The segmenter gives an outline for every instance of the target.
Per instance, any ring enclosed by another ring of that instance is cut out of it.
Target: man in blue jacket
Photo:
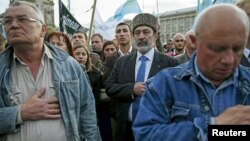
[[[85,74],[82,70],[78,62],[71,57],[64,51],[44,42],[44,38],[46,31],[46,27],[42,13],[35,5],[24,1],[19,1],[11,4],[4,14],[3,21],[4,27],[6,34],[7,40],[10,46],[0,55],[0,141],[81,141],[85,140],[92,141],[100,141],[99,130],[97,126],[94,98],[89,84]]]
[[[247,16],[244,11],[234,5],[224,4],[217,4],[205,10],[198,16],[194,26],[195,36],[191,36],[192,41],[196,44],[197,50],[196,54],[194,54],[189,62],[173,68],[166,69],[160,72],[153,78],[147,81],[145,93],[141,100],[140,108],[133,124],[133,132],[137,141],[194,141],[198,140],[203,141],[207,141],[207,128],[209,124],[250,124],[250,106],[245,106],[250,104],[250,76],[250,70],[239,65],[243,51],[246,46],[249,32],[249,21]]]

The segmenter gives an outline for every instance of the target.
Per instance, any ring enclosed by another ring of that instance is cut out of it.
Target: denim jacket
[[[165,69],[149,80],[146,85],[146,94],[142,97],[139,110],[136,118],[133,124],[133,130],[136,141],[197,141],[195,140],[203,141],[207,141],[207,127],[212,116],[215,117],[213,106],[207,95],[207,94],[202,85],[201,79],[195,72],[194,55],[190,61],[177,67]],[[236,104],[250,105],[250,69],[239,65],[238,70],[238,83],[236,99],[225,99],[226,101],[230,101]],[[229,108],[224,105],[220,105],[225,109]]]
[[[45,43],[48,47],[53,57],[52,61],[53,77],[53,81],[58,99],[60,104],[61,112],[66,131],[66,136],[68,141],[82,141],[86,140],[91,141],[97,141],[101,140],[100,138],[99,129],[97,125],[95,103],[92,91],[87,79],[86,74],[87,73],[83,73],[82,69],[77,61],[75,60],[66,53],[59,49],[54,47],[49,44]],[[16,120],[18,112],[16,105],[11,105],[10,101],[11,101],[10,92],[12,81],[11,83],[10,69],[12,61],[13,55],[13,47],[8,47],[4,52],[0,54],[0,141],[4,141],[7,134],[16,132],[20,131],[20,125],[16,125]]]

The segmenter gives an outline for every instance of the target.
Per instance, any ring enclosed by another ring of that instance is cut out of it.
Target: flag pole
[[[61,0],[58,0],[59,12],[59,16],[60,18],[60,13],[62,13],[62,4]],[[62,21],[59,17],[59,30],[62,32],[64,32],[63,27],[62,23],[61,25]]]
[[[90,26],[89,30],[89,34],[87,44],[89,46],[91,35],[92,37],[92,34],[93,23],[95,12],[97,0],[94,0],[93,8],[92,13]]]
[[[163,51],[160,35],[160,22],[159,11],[159,7],[158,0],[156,0],[156,4],[157,8],[156,6],[157,10],[157,35],[156,46],[158,51],[162,52]]]
[[[68,4],[67,7],[70,12],[71,9],[71,0],[68,0]]]
[[[159,15],[159,9],[158,0],[156,0],[157,4],[157,15]]]
[[[159,10],[159,7],[158,0],[156,0],[157,8],[157,16],[158,24],[160,25]]]
[[[142,1],[143,3],[142,4],[142,8],[143,10],[142,11],[144,12],[144,0]]]

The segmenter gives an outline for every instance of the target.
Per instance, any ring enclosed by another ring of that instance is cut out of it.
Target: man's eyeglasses
[[[26,24],[30,22],[37,22],[44,23],[41,21],[30,17],[22,16],[19,16],[15,17],[4,17],[2,23],[2,24],[6,26],[11,25],[14,20],[18,23],[21,24]]]
[[[183,39],[177,40],[179,39],[175,40],[175,42],[183,42],[184,40]]]

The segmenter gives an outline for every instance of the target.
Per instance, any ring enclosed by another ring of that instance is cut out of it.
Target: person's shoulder
[[[44,42],[46,46],[49,50],[53,57],[55,57],[55,58],[60,60],[64,60],[68,57],[70,56],[67,52],[60,48],[56,47],[53,45],[47,42]]]
[[[173,57],[181,64],[184,63],[188,61],[188,59],[185,54],[181,54]]]
[[[138,52],[133,52],[127,55],[120,56],[118,59],[120,61],[128,61],[128,59],[135,58],[137,53]]]
[[[177,60],[182,58],[185,57],[185,54],[181,54],[174,56],[175,60],[176,58]]]
[[[12,60],[14,50],[13,47],[9,46],[5,49],[5,50],[0,53],[0,64],[2,65],[0,65],[2,68],[3,64],[7,65],[11,64],[11,60],[12,62],[11,58]]]
[[[92,71],[87,71],[87,74],[90,76],[95,76],[97,78],[102,76],[101,72],[99,71],[101,70],[95,69],[90,70]]]
[[[157,73],[157,75],[168,76],[175,76],[175,75],[180,73],[181,72],[186,70],[188,64],[183,64],[175,66],[171,67],[168,67],[164,68]]]
[[[174,79],[175,79],[176,74],[178,74],[181,68],[182,67],[176,66],[175,67],[171,67],[165,68],[161,70],[152,77],[147,80],[148,83],[156,82],[156,83],[164,81],[164,82],[167,81],[171,82],[172,84],[173,80]]]
[[[156,51],[156,54],[160,56],[161,57],[166,58],[172,60],[176,60],[174,58],[165,54],[161,52]]]
[[[78,66],[77,67],[81,65],[77,62],[77,60],[71,56],[65,51],[59,48],[51,46],[48,46],[53,57],[57,62],[66,64],[70,64],[74,66]]]
[[[250,82],[250,76],[249,78],[250,74],[250,67],[242,66],[244,65],[239,65],[238,69],[239,67],[239,76],[245,79],[248,79]]]
[[[165,62],[168,62],[172,64],[171,66],[175,66],[179,65],[179,64],[178,60],[172,57],[160,52],[157,52],[157,54],[160,58],[164,59]]]
[[[245,66],[241,64],[240,63],[238,68],[242,71],[245,72],[250,73],[250,70],[249,72],[250,68],[250,67]]]
[[[174,52],[170,51],[170,52],[165,53],[165,55],[172,57],[174,56]]]
[[[114,52],[114,53],[110,55],[105,58],[105,61],[108,60],[106,61],[115,60],[120,56],[118,52]]]

